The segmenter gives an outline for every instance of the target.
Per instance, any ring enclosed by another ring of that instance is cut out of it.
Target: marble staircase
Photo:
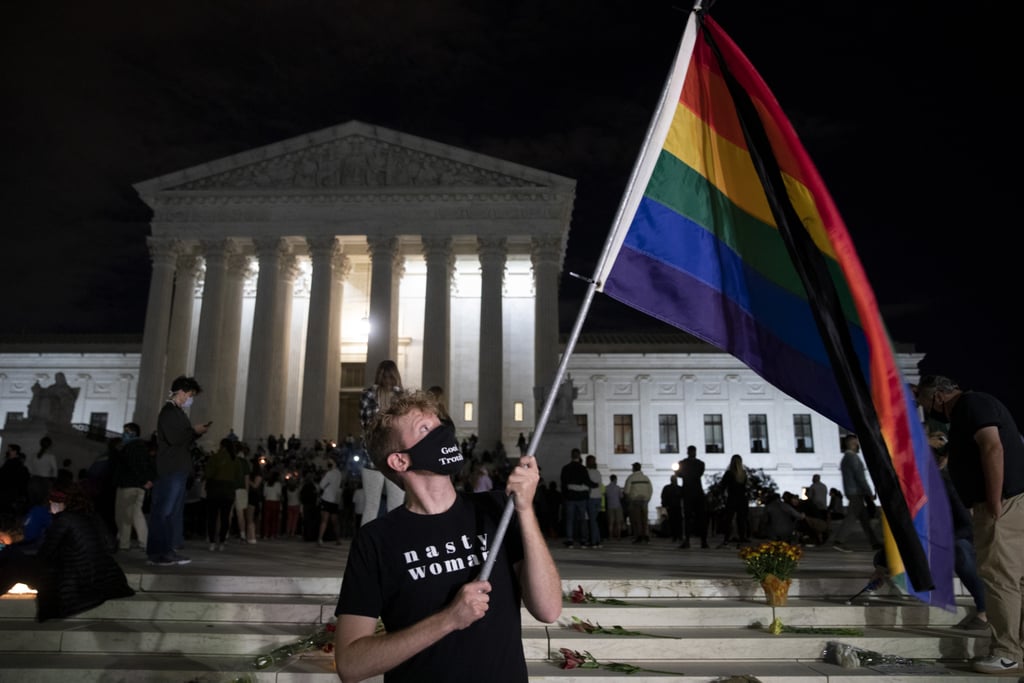
[[[732,575],[666,578],[572,578],[572,571],[562,571],[565,594],[578,587],[590,597],[582,603],[565,602],[560,622],[551,626],[537,622],[524,612],[522,636],[532,681],[570,682],[621,679],[640,682],[657,680],[863,683],[867,681],[982,681],[994,677],[970,672],[969,659],[986,651],[986,632],[960,630],[953,627],[967,612],[969,601],[963,597],[955,613],[928,607],[886,586],[847,605],[846,600],[864,586],[863,578],[847,576],[795,578],[786,607],[768,607],[760,587],[748,577]],[[138,682],[171,683],[227,683],[235,681],[331,683],[337,680],[332,655],[316,650],[302,652],[262,669],[254,668],[257,657],[304,638],[331,621],[340,582],[339,571],[323,571],[321,576],[252,576],[139,568],[127,575],[138,592],[133,598],[109,602],[73,619],[37,624],[31,597],[0,597],[0,683]],[[822,660],[829,641],[914,661],[910,664],[843,667]],[[641,668],[631,675],[602,668],[564,670],[556,663],[559,648],[590,652],[600,664],[627,663]],[[573,622],[610,629],[618,626],[632,634],[587,633],[572,629]],[[800,631],[772,635],[765,629],[775,616]]]

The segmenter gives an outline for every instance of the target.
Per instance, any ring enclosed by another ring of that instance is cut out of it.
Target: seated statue
[[[33,397],[28,408],[28,418],[39,418],[56,424],[65,425],[71,424],[75,404],[81,388],[68,386],[64,373],[58,372],[55,376],[55,383],[47,387],[43,388],[38,381],[32,386]]]

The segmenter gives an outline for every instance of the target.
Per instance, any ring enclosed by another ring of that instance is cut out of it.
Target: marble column
[[[296,279],[300,272],[295,253],[284,253],[281,258],[281,264],[273,329],[273,347],[272,362],[270,367],[268,392],[269,396],[268,416],[269,424],[275,425],[279,432],[284,429],[288,399],[290,344],[292,329],[291,321]]]
[[[340,250],[340,244],[336,236],[307,238],[312,264],[309,309],[307,329],[299,436],[305,445],[311,446],[314,441],[324,436],[328,415],[327,396],[329,391],[337,392],[337,388],[329,385],[329,372],[331,333],[331,325],[338,320],[333,314],[340,302],[333,298],[337,291],[333,272],[334,262]]]
[[[332,308],[329,329],[329,338],[327,354],[327,378],[325,401],[325,415],[324,436],[339,442],[344,437],[339,433],[340,411],[342,315],[342,307],[344,300],[344,284],[352,270],[352,263],[344,253],[336,253],[334,259],[332,273],[333,277],[332,286],[334,291],[332,297],[335,304]]]
[[[481,290],[479,348],[478,433],[480,449],[494,452],[497,442],[503,438],[503,371],[504,365],[503,342],[503,287],[506,258],[506,239],[497,237],[478,237],[478,251],[481,267]]]
[[[168,387],[161,386],[164,377],[176,260],[178,255],[178,242],[149,237],[147,241],[152,262],[152,271],[146,312],[136,401],[133,421],[139,424],[145,436],[155,431],[157,415],[166,397]]]
[[[556,374],[559,362],[559,336],[558,285],[562,259],[562,243],[559,237],[535,237],[531,246],[531,261],[534,275],[535,295],[534,376],[535,415],[539,415]]]
[[[162,386],[169,388],[174,378],[181,375],[190,375],[189,353],[193,335],[193,314],[196,284],[201,264],[200,258],[191,251],[178,255],[168,341],[167,358]]]
[[[194,376],[204,390],[195,398],[190,414],[193,424],[201,424],[214,419],[215,405],[217,400],[216,389],[222,379],[219,373],[221,354],[227,262],[235,250],[235,244],[229,239],[201,241],[201,248],[206,264],[205,276],[196,345]],[[219,424],[204,437],[205,446],[209,448],[214,435],[227,426]]]
[[[371,260],[371,285],[369,315],[370,330],[367,345],[367,356],[365,385],[372,385],[379,363],[384,360],[397,360],[397,315],[398,293],[397,281],[401,274],[404,262],[399,252],[399,240],[395,237],[367,237]]]
[[[222,437],[228,434],[236,425],[236,411],[239,382],[239,356],[241,345],[241,329],[245,283],[252,270],[250,257],[240,254],[234,254],[228,258],[225,276],[222,335],[223,340],[220,346],[219,373],[219,381],[213,388],[216,397],[213,416],[215,423],[211,428],[213,433]]]
[[[259,268],[246,389],[243,437],[250,444],[257,444],[257,439],[270,433],[277,434],[283,432],[283,424],[272,423],[270,408],[271,398],[270,371],[275,353],[274,344],[275,334],[273,329],[275,322],[282,256],[286,253],[286,244],[281,238],[262,238],[254,240]]]
[[[634,422],[632,431],[633,447],[636,458],[642,465],[650,477],[656,475],[654,459],[660,451],[659,438],[658,414],[656,409],[652,410],[655,387],[652,377],[648,374],[641,374],[636,376],[635,381],[637,386],[639,401],[638,413],[634,417]],[[655,443],[649,444],[644,442],[644,435],[655,435]]]
[[[426,263],[426,278],[423,340],[422,387],[442,386],[447,396],[451,389],[449,385],[450,350],[451,286],[455,263],[450,238],[425,237],[423,241],[423,251]]]

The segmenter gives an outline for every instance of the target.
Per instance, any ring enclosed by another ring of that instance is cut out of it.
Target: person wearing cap
[[[529,677],[523,648],[521,614],[522,606],[538,621],[551,624],[560,617],[562,604],[561,579],[535,515],[533,500],[540,477],[535,457],[523,455],[509,473],[504,489],[475,493],[457,490],[452,479],[466,463],[452,428],[441,421],[435,400],[424,391],[399,394],[375,415],[366,434],[367,449],[378,470],[405,490],[403,505],[361,527],[350,548],[336,610],[335,661],[340,680],[359,681],[382,674],[385,683],[433,681],[503,681],[525,683]],[[508,530],[500,541],[495,536],[503,521]],[[504,518],[510,495],[515,514]],[[489,564],[493,571],[481,579],[481,568]],[[384,625],[383,634],[377,631],[378,620]]]
[[[649,543],[649,503],[653,493],[653,487],[651,481],[642,471],[642,466],[640,462],[633,462],[632,467],[632,472],[626,479],[623,487],[624,497],[628,502],[629,518],[634,538],[632,543]]]
[[[933,375],[922,378],[916,389],[917,401],[927,419],[949,425],[947,450],[949,475],[961,500],[972,511],[972,528],[979,573],[985,586],[985,602],[991,635],[988,654],[971,663],[975,671],[986,673],[1021,672],[1024,655],[1021,632],[1024,625],[1024,475],[1024,440],[1009,410],[995,397],[987,393],[962,389],[948,377]]]

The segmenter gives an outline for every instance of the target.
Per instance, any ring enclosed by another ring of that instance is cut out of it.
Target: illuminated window
[[[796,453],[814,453],[813,433],[810,414],[794,414],[793,419],[794,427],[795,447]]]
[[[770,452],[768,434],[767,418],[766,414],[749,414],[748,419],[750,446],[750,453],[766,453]]]
[[[678,416],[674,414],[661,414],[659,417],[659,453],[679,453],[678,425]]]
[[[466,422],[473,422],[473,403],[469,401],[464,403],[463,416],[463,420]]]
[[[520,401],[515,401],[513,408],[513,418],[515,422],[522,422],[524,419],[524,403]]]
[[[628,414],[617,414],[613,416],[613,440],[615,453],[621,454],[634,452],[633,439],[633,426],[632,415]]]
[[[704,421],[705,453],[724,453],[724,436],[723,419],[721,414],[704,414]]]

